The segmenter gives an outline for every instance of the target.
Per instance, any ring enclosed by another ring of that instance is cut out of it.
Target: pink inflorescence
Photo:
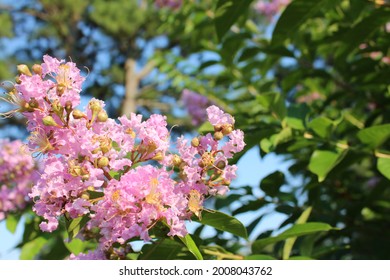
[[[22,148],[26,146],[21,141],[17,140],[11,141],[7,139],[2,139],[0,142],[0,221],[4,219],[10,213],[17,213],[23,211],[30,200],[27,194],[31,191],[31,187],[38,178],[38,174],[35,162],[30,155],[26,153]]]
[[[182,93],[181,100],[185,108],[187,109],[188,113],[191,117],[192,125],[197,126],[203,123],[207,120],[207,117],[206,108],[214,104],[206,97],[202,95],[187,89],[184,89]]]
[[[237,166],[228,164],[228,159],[244,148],[244,133],[240,130],[234,129],[234,118],[215,106],[210,106],[206,111],[207,116],[214,128],[214,132],[188,140],[183,137],[177,138],[177,153],[169,152],[170,136],[165,116],[154,114],[144,121],[141,115],[122,116],[116,121],[107,116],[103,101],[92,99],[83,111],[75,108],[79,103],[82,83],[84,79],[80,74],[80,70],[71,62],[66,63],[45,55],[43,64],[33,66],[32,72],[25,66],[19,66],[20,75],[16,85],[3,100],[10,100],[16,107],[12,112],[20,112],[28,119],[28,128],[31,134],[29,138],[29,148],[32,153],[42,154],[42,174],[32,189],[30,197],[34,199],[33,210],[46,220],[40,224],[41,230],[51,232],[57,228],[61,217],[69,221],[83,216],[89,219],[83,230],[90,232],[98,232],[99,240],[99,249],[73,258],[96,258],[113,253],[113,244],[120,244],[125,248],[130,240],[137,238],[147,241],[151,239],[150,230],[157,224],[162,224],[169,228],[168,235],[175,236],[183,236],[188,234],[184,223],[194,215],[201,219],[204,200],[211,196],[225,193],[236,172]]]

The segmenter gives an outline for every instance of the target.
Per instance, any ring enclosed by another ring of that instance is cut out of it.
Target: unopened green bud
[[[191,144],[193,147],[198,147],[200,143],[199,138],[196,137],[192,139]]]
[[[97,121],[100,122],[106,122],[108,118],[107,112],[106,111],[102,109],[98,114],[97,117]]]
[[[216,133],[215,131],[213,138],[217,141],[221,140],[224,136],[224,135],[221,131],[217,131]]]
[[[77,109],[74,109],[72,114],[74,119],[80,119],[85,117],[85,114],[81,111]]]
[[[35,74],[42,75],[42,69],[41,65],[37,64],[34,64],[32,67],[32,69]]]
[[[56,88],[57,91],[56,92],[58,96],[62,96],[63,92],[64,93],[66,89],[66,85],[62,84],[58,84]]]
[[[42,120],[43,124],[46,126],[58,126],[58,125],[52,116],[49,115],[45,117]]]
[[[28,76],[32,76],[32,74],[29,69],[28,66],[24,64],[21,64],[17,66],[17,69],[20,74],[23,74]]]
[[[104,157],[99,158],[97,164],[98,167],[101,168],[105,167],[109,165],[109,159],[107,157],[103,156]]]
[[[63,114],[63,109],[64,109],[62,105],[56,100],[52,103],[52,109],[55,114],[61,118],[62,118]]]

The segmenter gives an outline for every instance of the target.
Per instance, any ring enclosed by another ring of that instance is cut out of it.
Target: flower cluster
[[[264,15],[270,22],[274,16],[280,12],[280,10],[287,6],[289,4],[290,0],[274,0],[270,1],[260,0],[259,1],[255,3],[254,8],[258,13]]]
[[[42,174],[32,189],[30,196],[34,201],[33,210],[46,220],[40,224],[41,230],[51,232],[57,228],[61,217],[70,221],[83,216],[89,219],[84,229],[88,231],[97,230],[99,238],[99,249],[91,253],[91,257],[101,256],[101,252],[107,255],[116,243],[127,246],[129,240],[136,238],[150,240],[150,230],[158,223],[162,223],[169,228],[168,235],[184,236],[187,232],[185,222],[195,215],[201,218],[203,201],[208,197],[225,193],[231,181],[235,176],[236,166],[228,164],[228,159],[244,148],[243,132],[234,128],[234,118],[213,105],[207,109],[208,118],[214,127],[214,133],[194,138],[191,142],[183,137],[177,138],[177,153],[170,152],[170,134],[167,128],[166,117],[157,114],[151,115],[149,119],[143,121],[141,115],[122,116],[116,120],[109,118],[104,108],[104,102],[93,98],[83,111],[75,108],[79,103],[83,78],[74,63],[64,61],[45,55],[41,65],[34,65],[31,72],[27,66],[19,66],[20,75],[15,86],[4,99],[18,106],[11,112],[21,112],[27,119],[30,133],[29,146],[32,153],[43,154],[43,169]],[[85,258],[88,254],[79,256]]]
[[[6,218],[7,214],[22,211],[30,200],[27,194],[31,191],[31,187],[38,178],[38,173],[37,166],[31,156],[23,150],[25,146],[20,140],[11,141],[7,139],[0,140],[0,221]]]
[[[187,110],[192,119],[192,123],[195,127],[203,123],[207,120],[206,108],[214,104],[206,97],[195,92],[191,91],[187,89],[184,89],[182,93],[181,100],[184,106]]]

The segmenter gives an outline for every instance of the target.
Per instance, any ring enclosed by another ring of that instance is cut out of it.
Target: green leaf
[[[318,181],[320,182],[324,181],[329,172],[346,156],[347,150],[338,150],[334,151],[328,150],[315,150],[310,159],[309,166],[309,170],[318,176]]]
[[[249,255],[244,257],[244,260],[274,260],[276,259],[268,255],[260,254],[256,254],[254,255]]]
[[[388,179],[390,180],[390,158],[378,158],[377,163],[377,167],[378,171]]]
[[[252,245],[252,252],[257,253],[261,253],[261,250],[266,246],[281,241],[285,240],[292,237],[297,237],[315,233],[319,232],[332,230],[336,229],[325,223],[312,222],[308,223],[302,224],[297,224],[293,226],[279,235],[274,237],[270,237],[258,240],[255,241]]]
[[[6,227],[12,234],[15,233],[16,229],[20,219],[20,217],[15,215],[8,215],[6,219]]]
[[[199,223],[213,227],[219,230],[231,233],[237,236],[242,237],[246,239],[248,238],[246,229],[244,225],[240,221],[233,217],[221,212],[214,210],[206,210],[202,212],[202,218],[201,220],[196,217],[193,218],[193,220]]]
[[[384,143],[390,136],[390,124],[385,124],[383,125],[379,125],[366,128],[359,131],[357,135],[361,142],[362,142],[372,148],[374,148],[378,147]]]
[[[316,0],[318,1],[310,0],[312,1],[304,0],[295,0],[290,3],[285,9],[275,26],[272,37],[272,45],[279,45],[287,39],[294,35],[301,25],[307,20],[312,17],[326,4],[330,2],[337,2],[334,0]]]
[[[76,255],[77,255],[83,252],[85,248],[84,243],[83,241],[77,238],[73,238],[70,242],[64,242],[65,247],[72,253]]]
[[[333,126],[333,121],[325,117],[319,117],[314,119],[309,123],[308,127],[312,130],[319,136],[322,138],[327,138],[330,136]]]
[[[304,130],[305,128],[305,123],[306,115],[308,114],[309,110],[308,106],[304,103],[300,104],[294,104],[288,107],[286,119],[286,122],[288,126],[294,129],[300,130]]]
[[[47,242],[47,239],[41,236],[23,245],[22,250],[21,248],[20,259],[23,260],[31,260],[35,258],[39,253],[43,247]]]
[[[88,222],[89,218],[88,216],[81,216],[79,217],[66,222],[66,227],[69,237],[70,242],[79,232],[87,222]]]
[[[261,180],[260,185],[260,189],[262,190],[268,195],[272,197],[276,196],[279,192],[280,187],[285,183],[285,174],[279,171],[275,171],[267,176]]]
[[[190,234],[188,234],[183,237],[179,237],[181,241],[185,244],[189,251],[195,256],[197,260],[203,260],[203,257],[197,246],[192,238]]]
[[[241,15],[246,11],[253,0],[242,0],[238,1],[232,0],[219,0],[217,3],[215,13],[215,26],[217,35],[220,41],[221,41],[224,36]]]
[[[203,123],[199,128],[198,131],[199,134],[206,134],[210,132],[213,132],[214,130],[214,128],[212,124],[208,122]]]
[[[180,259],[184,259],[182,258],[188,259],[188,257],[183,250],[185,248],[183,244],[180,243],[180,241],[176,241],[169,238],[165,238],[151,244],[147,244],[143,247],[139,256],[139,260],[165,260]]]
[[[292,237],[287,239],[283,248],[283,252],[282,257],[284,260],[289,259],[293,246],[297,238],[298,237]],[[305,224],[308,219],[312,210],[312,207],[308,207],[301,215],[298,219],[297,218],[296,224]]]

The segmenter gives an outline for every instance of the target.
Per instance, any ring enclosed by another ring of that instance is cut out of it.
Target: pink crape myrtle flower
[[[226,194],[238,168],[227,161],[245,148],[243,131],[234,128],[235,121],[233,117],[214,105],[204,108],[202,118],[207,118],[214,128],[214,132],[196,137],[190,141],[183,136],[176,139],[176,151],[171,151],[171,137],[165,116],[154,114],[147,119],[134,113],[129,116],[122,116],[115,120],[108,117],[104,101],[92,98],[83,110],[77,108],[84,79],[73,62],[67,62],[45,55],[41,65],[34,65],[32,73],[25,65],[18,67],[20,74],[17,85],[2,99],[16,106],[15,110],[2,114],[7,117],[18,111],[27,119],[27,128],[30,132],[28,147],[31,154],[42,156],[42,168],[40,176],[34,182],[29,194],[23,193],[24,197],[32,199],[34,212],[45,220],[39,225],[42,231],[52,232],[58,228],[61,219],[69,222],[84,216],[88,222],[78,233],[81,239],[85,232],[94,232],[98,245],[98,250],[69,257],[72,259],[88,259],[125,258],[130,240],[151,241],[150,231],[157,225],[168,227],[168,235],[184,237],[187,233],[185,223],[194,215],[201,219],[204,201],[211,196]],[[6,199],[9,195],[2,186],[0,190],[0,216],[13,207]],[[13,160],[9,155],[1,157],[9,161]],[[10,173],[7,168],[3,176]]]
[[[38,169],[37,165],[30,155],[25,152],[25,145],[19,140],[11,141],[7,139],[2,139],[0,142],[0,221],[6,218],[7,214],[23,211],[27,204],[31,202],[28,196],[32,186],[38,178]]]

